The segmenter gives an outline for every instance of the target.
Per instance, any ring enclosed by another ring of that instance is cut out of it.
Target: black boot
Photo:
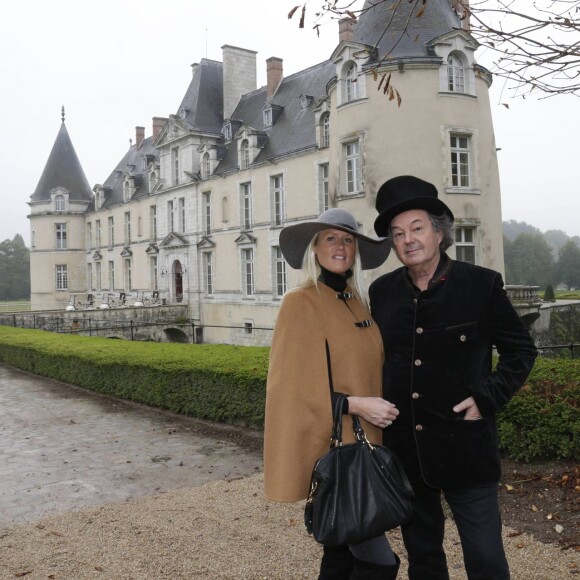
[[[324,552],[321,563],[320,570],[320,574],[317,580],[350,580],[355,560],[348,546],[343,546],[323,546]]]
[[[350,580],[394,580],[396,579],[400,563],[399,557],[395,554],[396,563],[391,565],[382,565],[355,559],[353,571],[350,577]]]

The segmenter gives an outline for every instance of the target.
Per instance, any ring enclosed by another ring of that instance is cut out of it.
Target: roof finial
[[[64,105],[62,105],[61,113],[61,117],[63,124],[65,120],[65,109]]]

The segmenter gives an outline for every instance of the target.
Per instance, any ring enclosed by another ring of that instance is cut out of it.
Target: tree
[[[321,26],[327,18],[357,17],[374,6],[386,2],[392,4],[393,16],[397,11],[412,18],[421,18],[433,2],[448,1],[461,18],[463,25],[495,58],[491,71],[498,77],[504,78],[513,92],[511,96],[520,96],[524,98],[534,90],[546,97],[561,94],[573,94],[580,97],[580,1],[576,0],[467,0],[368,0],[364,3],[360,0],[321,0],[320,8],[313,13],[314,23],[313,28],[319,33]],[[293,8],[289,14],[289,19],[302,7],[299,26],[304,28],[308,2]],[[383,35],[388,33],[388,24]],[[380,57],[388,59],[388,54]]]
[[[556,277],[558,281],[563,283],[569,288],[580,287],[580,249],[573,240],[569,240],[561,249],[559,253],[559,257],[556,266]]]
[[[18,234],[11,240],[7,239],[0,243],[0,300],[6,300],[29,299],[30,295],[30,265],[29,252],[25,245],[23,238]]]
[[[510,251],[510,276],[513,277],[507,280],[511,284],[536,285],[544,287],[551,281],[554,263],[550,247],[541,234],[530,234],[522,233],[516,239],[511,246]]]
[[[529,224],[525,222],[521,222],[512,219],[512,220],[502,222],[504,236],[511,241],[514,241],[520,233],[537,234],[541,234],[541,230],[536,227]]]
[[[558,259],[557,258],[562,247],[568,242],[570,238],[566,233],[561,230],[549,230],[543,233],[544,237],[551,248],[553,253],[554,259]]]

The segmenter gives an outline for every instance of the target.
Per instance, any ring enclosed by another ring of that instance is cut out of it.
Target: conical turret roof
[[[50,200],[52,190],[58,187],[64,188],[70,192],[70,200],[88,201],[92,200],[92,191],[78,158],[65,125],[64,117],[60,129],[36,189],[31,196],[32,201]]]
[[[353,39],[356,42],[372,46],[377,45],[378,51],[376,57],[380,59],[387,55],[393,58],[402,58],[430,57],[427,46],[428,42],[438,37],[457,29],[461,29],[461,21],[458,15],[453,9],[450,0],[431,0],[425,5],[420,2],[402,2],[395,0],[366,0],[363,10],[358,20]]]

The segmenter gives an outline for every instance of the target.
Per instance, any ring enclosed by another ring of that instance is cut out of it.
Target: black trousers
[[[443,548],[444,528],[444,515],[441,503],[442,492],[452,511],[461,542],[468,580],[509,580],[510,576],[501,536],[501,522],[498,499],[497,482],[467,489],[451,490],[442,490],[431,488],[421,482],[413,484],[415,495],[413,518],[410,523],[402,527],[402,533],[409,560],[409,580],[449,580],[446,558]]]

